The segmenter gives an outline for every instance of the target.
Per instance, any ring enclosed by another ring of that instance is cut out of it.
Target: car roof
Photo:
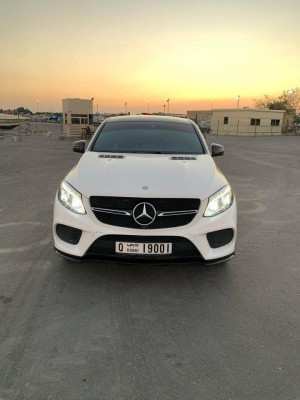
[[[105,120],[106,123],[121,122],[159,122],[174,123],[191,124],[191,121],[187,119],[178,117],[167,116],[151,115],[130,115],[126,116],[123,116],[111,117]]]

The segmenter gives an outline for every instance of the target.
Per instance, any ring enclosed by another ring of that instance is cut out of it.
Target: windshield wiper
[[[131,154],[129,153],[138,154],[168,154],[167,152],[157,151],[151,151],[133,150],[125,150],[123,151],[119,150],[100,150],[97,152],[114,153],[124,153]]]
[[[152,151],[134,150],[93,150],[102,153],[113,153],[132,154],[174,154],[179,155],[177,154],[192,155],[197,155],[202,154],[204,153],[192,152],[185,152],[165,151]]]
[[[134,153],[149,154],[167,154],[166,152],[158,151],[130,151],[130,153]]]
[[[122,153],[122,152],[114,150],[94,150],[95,152],[106,153]]]

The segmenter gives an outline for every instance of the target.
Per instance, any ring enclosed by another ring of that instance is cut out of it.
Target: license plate
[[[115,247],[115,249],[116,253],[129,254],[137,254],[152,255],[171,254],[172,252],[172,243],[136,243],[120,242],[116,242]]]

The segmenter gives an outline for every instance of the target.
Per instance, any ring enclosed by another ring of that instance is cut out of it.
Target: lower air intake
[[[234,234],[233,229],[229,228],[231,229],[225,229],[208,233],[207,235],[207,239],[211,248],[218,248],[224,246],[228,244],[232,241]]]
[[[78,229],[68,226],[61,224],[57,224],[56,227],[56,232],[58,237],[62,240],[70,244],[74,245],[78,244],[81,237],[82,231]]]

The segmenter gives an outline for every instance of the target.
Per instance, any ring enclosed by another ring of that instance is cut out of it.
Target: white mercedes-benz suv
[[[84,140],[73,143],[73,151],[84,153],[76,166],[70,171],[62,182],[55,198],[53,227],[55,250],[61,256],[76,261],[111,259],[129,261],[195,261],[208,264],[222,263],[233,257],[235,251],[236,229],[236,203],[231,187],[225,177],[216,166],[212,157],[221,155],[225,152],[221,145],[212,144],[211,154],[199,129],[194,122],[180,118],[142,115],[109,118],[102,123],[87,147]]]

